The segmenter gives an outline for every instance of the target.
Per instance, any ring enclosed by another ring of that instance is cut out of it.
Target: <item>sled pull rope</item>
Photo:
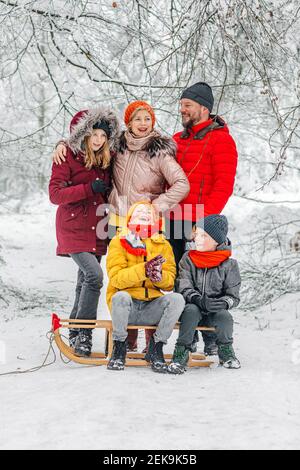
[[[43,361],[41,365],[33,367],[29,369],[23,370],[17,370],[4,373],[0,373],[0,377],[5,376],[23,374],[27,373],[36,372],[44,368],[54,364],[56,361],[56,354],[54,348],[53,349],[54,336],[53,332],[51,330],[47,332],[46,337],[49,342],[49,347],[44,360]],[[53,359],[51,362],[47,363],[47,361],[51,351],[52,351],[53,355]]]

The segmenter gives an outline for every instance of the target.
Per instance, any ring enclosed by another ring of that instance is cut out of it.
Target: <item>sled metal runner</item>
[[[58,348],[63,355],[70,360],[77,363],[87,365],[107,365],[111,356],[113,348],[113,339],[112,337],[113,329],[111,320],[89,320],[65,319],[59,318],[57,314],[52,313],[52,330],[55,342]],[[80,328],[91,329],[100,328],[105,330],[105,343],[103,352],[92,352],[89,357],[82,357],[75,355],[74,350],[65,341],[65,336],[61,333],[61,329],[75,329]],[[189,358],[188,367],[210,367],[215,361],[208,360],[204,354],[191,353]],[[126,361],[126,366],[149,366],[149,363],[143,359],[146,354],[135,352],[127,352]],[[156,326],[142,325],[128,325],[128,329],[156,329]],[[212,332],[216,329],[207,327],[197,327],[197,331],[208,331]],[[168,362],[172,359],[172,354],[163,355]],[[179,324],[176,324],[174,329],[179,329]]]

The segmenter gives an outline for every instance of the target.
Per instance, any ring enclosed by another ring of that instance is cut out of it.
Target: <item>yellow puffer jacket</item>
[[[174,286],[176,275],[176,266],[172,247],[162,234],[155,234],[150,238],[144,240],[147,252],[147,257],[141,256],[136,256],[129,253],[123,248],[120,242],[120,235],[116,236],[110,243],[107,258],[106,265],[109,281],[107,292],[107,304],[110,310],[113,295],[119,291],[125,291],[129,293],[132,298],[145,301],[149,301],[164,295],[162,291],[172,291]],[[145,276],[145,263],[155,257],[160,254],[167,260],[162,266],[162,281],[154,284]]]

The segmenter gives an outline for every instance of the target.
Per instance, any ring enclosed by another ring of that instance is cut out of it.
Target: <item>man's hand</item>
[[[67,152],[67,148],[65,144],[61,143],[56,147],[54,154],[53,152],[52,159],[55,164],[60,165],[67,159],[65,159]]]

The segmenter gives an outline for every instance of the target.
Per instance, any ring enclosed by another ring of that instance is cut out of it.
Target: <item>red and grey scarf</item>
[[[138,256],[147,256],[146,244],[142,241],[148,238],[161,231],[162,225],[162,221],[160,220],[153,225],[144,225],[140,224],[136,225],[129,223],[128,226],[129,231],[128,235],[120,238],[121,245],[126,251],[133,255]]]

